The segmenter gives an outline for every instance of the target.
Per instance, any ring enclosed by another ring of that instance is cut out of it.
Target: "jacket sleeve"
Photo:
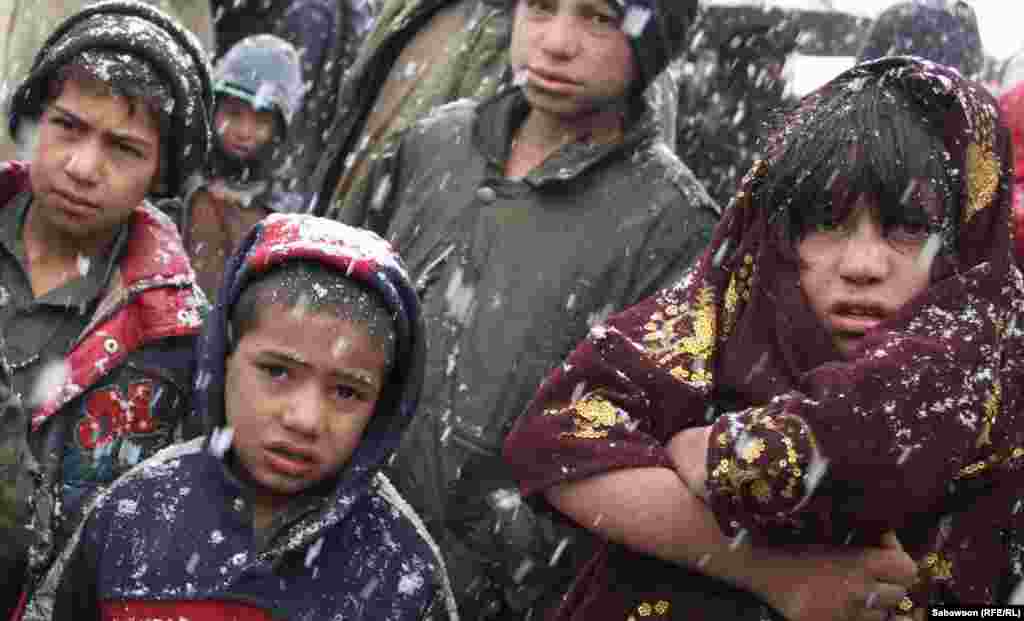
[[[392,218],[399,208],[401,176],[402,170],[402,143],[408,133],[404,131],[374,158],[366,177],[365,189],[353,200],[346,200],[342,202],[344,206],[335,218],[346,224],[368,229],[385,238]]]
[[[98,569],[94,545],[91,519],[83,527],[82,537],[71,551],[57,585],[55,594],[52,621],[100,621],[100,604],[98,599],[96,578]]]
[[[696,261],[710,242],[714,228],[718,221],[719,208],[687,169],[680,163],[679,168],[666,173],[677,177],[674,183],[662,183],[663,189],[653,202],[653,208],[661,211],[647,232],[643,246],[631,254],[635,259],[628,276],[629,284],[625,300],[625,305],[631,305],[654,295],[657,291],[672,286],[692,270]]]

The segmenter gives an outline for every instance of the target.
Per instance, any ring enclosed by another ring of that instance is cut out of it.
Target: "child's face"
[[[91,238],[109,234],[128,219],[152,186],[159,171],[160,147],[159,125],[155,117],[141,101],[132,102],[112,93],[100,82],[70,77],[64,84],[59,96],[47,105],[41,115],[38,136],[30,170],[31,184],[35,199],[32,209],[37,210],[38,222],[64,235],[74,238]]]
[[[269,143],[273,137],[275,128],[275,112],[268,110],[257,110],[243,100],[229,96],[222,96],[217,105],[215,117],[215,125],[220,135],[223,148],[236,157],[246,160],[258,153],[262,147]]]
[[[621,101],[627,94],[636,74],[632,50],[626,35],[621,28],[621,19],[606,0],[517,0],[510,52],[511,64],[516,73],[525,77],[524,91],[532,107],[562,117],[580,117],[604,108],[610,103]]]
[[[800,283],[807,300],[815,314],[829,332],[839,352],[848,357],[868,332],[929,286],[930,261],[922,256],[929,235],[924,227],[898,226],[885,232],[873,202],[862,196],[843,222],[806,233],[797,247],[801,265]]]
[[[263,499],[273,507],[339,472],[358,445],[371,418],[383,384],[386,356],[372,340],[364,325],[324,314],[306,314],[275,303],[260,309],[255,325],[241,338],[235,351],[228,357],[225,390],[226,417],[234,430],[233,450],[245,473],[260,489]]]

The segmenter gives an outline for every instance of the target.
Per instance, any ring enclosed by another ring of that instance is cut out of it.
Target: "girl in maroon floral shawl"
[[[942,66],[909,57],[890,57],[850,69],[801,102],[769,140],[768,157],[749,172],[702,259],[682,282],[599,325],[550,377],[506,441],[505,456],[520,479],[524,496],[539,492],[577,522],[611,540],[582,573],[560,612],[563,619],[689,618],[696,619],[824,618],[831,599],[841,609],[828,618],[886,618],[889,613],[922,619],[925,604],[1006,602],[1019,580],[1020,548],[1014,540],[1024,452],[1022,328],[1022,276],[1011,259],[1010,195],[1011,150],[998,106],[984,89]],[[848,594],[814,587],[844,559],[900,544],[917,564],[917,582],[906,592],[878,565],[834,583],[860,592],[859,609],[841,606]],[[736,562],[751,567],[778,552],[790,554],[796,564],[778,562],[774,584],[735,578]],[[782,590],[810,597],[787,609]],[[826,564],[814,552],[836,553]],[[700,518],[710,508],[717,523]]]

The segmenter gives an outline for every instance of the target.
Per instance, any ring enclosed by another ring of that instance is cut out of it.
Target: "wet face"
[[[371,418],[384,381],[385,359],[380,347],[373,342],[365,326],[325,314],[306,314],[275,303],[261,309],[254,325],[242,337],[227,361],[225,409],[228,422],[234,428],[233,451],[245,474],[257,486],[262,504],[271,508],[341,471],[358,445]]]
[[[797,247],[801,263],[800,284],[807,300],[815,314],[829,332],[840,353],[849,357],[867,333],[928,287],[930,263],[925,251],[928,235],[926,227],[906,225],[894,226],[884,230],[875,205],[871,200],[861,196],[843,222],[820,226],[804,235]]]
[[[275,127],[275,112],[268,110],[257,110],[239,98],[228,96],[222,96],[218,103],[214,120],[224,149],[230,154],[243,160],[248,159],[256,154],[273,139]]]
[[[524,90],[531,107],[560,117],[571,118],[584,116],[624,101],[637,74],[633,54],[626,34],[621,30],[621,18],[606,0],[517,0],[510,53],[511,63],[517,75],[525,78]]]
[[[47,105],[42,113],[30,173],[34,201],[31,208],[34,223],[58,235],[81,240],[108,236],[127,220],[154,184],[159,170],[160,134],[157,119],[141,102],[129,100],[109,92],[100,82],[70,77],[65,83],[59,96]]]

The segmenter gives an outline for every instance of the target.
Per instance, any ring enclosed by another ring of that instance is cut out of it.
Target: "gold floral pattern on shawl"
[[[808,438],[810,448],[814,447],[813,435],[804,420],[797,416],[775,413],[767,413],[763,406],[752,410],[747,414],[744,437],[732,438],[726,433],[719,434],[715,441],[723,448],[733,441],[735,458],[727,457],[720,459],[709,475],[716,485],[727,494],[738,499],[748,495],[763,505],[771,502],[776,494],[788,500],[795,499],[803,481],[805,460],[796,447],[795,435],[804,435]],[[777,451],[772,453],[764,436],[764,430],[775,435],[784,455]]]
[[[743,265],[738,269],[733,271],[724,297],[721,335],[724,340],[730,334],[738,316],[738,311],[741,301],[749,302],[752,288],[754,283],[755,267],[753,258],[750,254],[746,254],[743,259]]]
[[[999,184],[1000,166],[999,160],[992,151],[991,142],[991,136],[986,143],[980,144],[973,142],[967,148],[967,176],[968,198],[964,213],[964,222],[969,223],[973,216],[992,203]]]
[[[680,306],[668,300],[663,310],[653,314],[644,328],[646,332],[642,339],[645,352],[653,357],[659,366],[667,366],[674,357],[681,356],[687,357],[669,371],[678,380],[706,387],[712,380],[710,367],[716,336],[716,314],[715,295],[711,286],[705,286],[698,293],[692,307]],[[692,328],[689,335],[679,335],[680,325]]]
[[[670,602],[666,600],[658,600],[654,603],[646,602],[642,602],[636,607],[635,614],[631,613],[626,621],[636,621],[638,617],[644,618],[653,616],[658,617],[662,617],[667,616],[670,609]]]
[[[991,439],[991,431],[1001,408],[1001,394],[1002,396],[1001,384],[997,380],[984,404],[983,424],[982,431],[976,442],[976,447],[980,447],[992,444]]]
[[[1024,448],[1020,447],[1014,447],[1004,455],[994,454],[990,455],[987,459],[974,462],[960,469],[954,477],[955,480],[967,479],[1011,460],[1018,460],[1024,457]]]
[[[554,408],[543,411],[545,415],[560,415],[567,414],[571,415],[576,429],[571,432],[566,432],[561,435],[583,439],[602,439],[607,438],[609,429],[620,421],[619,409],[601,395],[590,393],[575,401],[568,409]]]
[[[931,552],[925,556],[919,564],[920,569],[926,572],[929,577],[934,580],[941,581],[950,580],[952,577],[952,562],[947,559],[943,558],[941,554],[935,552]]]

